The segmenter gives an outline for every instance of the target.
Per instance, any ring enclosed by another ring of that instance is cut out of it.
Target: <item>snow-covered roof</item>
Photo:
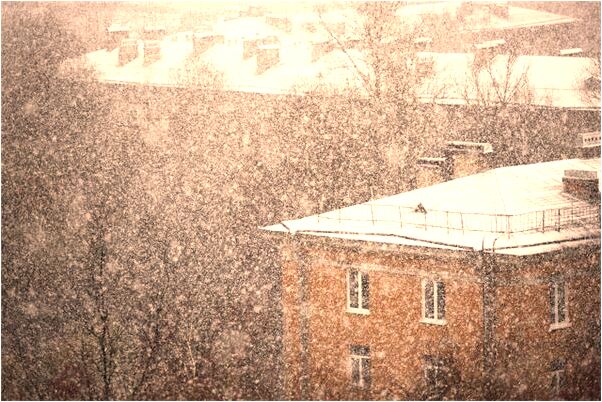
[[[594,159],[574,159],[499,168],[400,194],[295,220],[287,221],[262,228],[268,231],[336,238],[398,245],[465,250],[495,249],[496,253],[521,255],[546,252],[581,242],[600,242],[600,205],[585,201],[563,191],[562,180],[565,170],[595,171],[599,178],[600,158]]]
[[[188,59],[209,67],[223,77],[221,84],[224,90],[263,93],[296,94],[325,89],[337,92],[349,90],[363,92],[363,82],[356,68],[365,73],[370,70],[364,52],[354,48],[349,49],[346,53],[339,49],[327,50],[319,57],[312,60],[313,42],[304,41],[302,35],[294,33],[280,36],[279,62],[257,75],[257,55],[243,59],[243,38],[254,38],[273,34],[272,28],[248,23],[235,32],[234,39],[215,44],[198,56],[193,56],[192,32],[172,35],[165,38],[160,42],[161,56],[157,62],[144,64],[142,41],[139,41],[138,57],[122,66],[118,64],[119,49],[108,50],[104,49],[86,54],[86,61],[96,72],[100,81],[154,85],[183,86],[189,85],[185,76],[181,72]],[[510,82],[516,83],[525,75],[528,83],[528,97],[514,97],[510,102],[523,103],[562,108],[599,109],[599,100],[583,95],[584,81],[591,77],[592,62],[589,58],[550,56],[521,56],[510,62],[508,55],[498,55],[492,59],[489,69],[476,74],[481,85],[489,86],[490,93],[494,94],[492,76],[499,83],[504,83],[506,79],[507,64],[511,64]],[[417,90],[417,96],[425,102],[435,102],[441,104],[460,105],[476,98],[475,79],[472,72],[475,55],[471,53],[439,53],[423,52],[418,55],[421,59],[432,60],[432,73]],[[354,59],[355,66],[350,62],[350,57]],[[226,38],[231,38],[234,33],[230,33]]]
[[[422,52],[419,57],[433,61],[433,75],[426,79],[419,93],[427,99],[433,99],[440,104],[461,104],[479,99],[494,103],[498,99],[511,103],[526,103],[547,107],[582,109],[600,109],[599,100],[585,95],[584,90],[585,81],[591,77],[596,68],[592,59],[584,57],[539,56],[519,56],[514,58],[503,54],[492,57],[488,65],[474,73],[475,53],[436,53]],[[481,95],[477,96],[476,82],[481,86]],[[522,90],[512,91],[521,88],[523,83],[527,85]],[[507,83],[509,90],[503,90]]]
[[[565,24],[575,22],[574,18],[529,8],[519,7],[508,5],[508,18],[497,16],[493,13],[488,14],[487,18],[479,19],[477,18],[466,21],[464,25],[465,30],[474,32],[513,29],[525,28],[552,25]]]

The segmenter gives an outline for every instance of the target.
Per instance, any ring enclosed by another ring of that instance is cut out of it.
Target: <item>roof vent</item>
[[[562,180],[563,184],[563,191],[576,197],[588,201],[595,201],[600,202],[600,194],[598,174],[597,171],[587,170],[565,170]]]

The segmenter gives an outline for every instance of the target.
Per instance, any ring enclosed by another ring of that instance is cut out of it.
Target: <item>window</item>
[[[565,361],[561,359],[557,359],[552,362],[550,371],[551,375],[551,386],[552,392],[554,397],[560,397],[563,389],[564,389],[566,384],[565,367]]]
[[[352,385],[361,388],[369,388],[371,380],[370,373],[370,350],[369,346],[351,345],[350,348],[351,378]]]
[[[348,274],[348,281],[347,279],[348,287],[348,311],[361,314],[369,314],[369,279],[367,273],[356,270],[350,270]]]
[[[448,370],[442,359],[431,356],[423,356],[424,366],[424,374],[426,386],[426,390],[429,397],[433,399],[442,399],[442,397],[445,393],[447,388],[447,382]]]
[[[551,323],[550,330],[568,327],[570,325],[568,315],[566,285],[564,281],[558,281],[550,284],[550,321]]]
[[[424,279],[422,282],[422,322],[442,325],[446,323],[445,318],[445,284],[440,281],[428,279]]]

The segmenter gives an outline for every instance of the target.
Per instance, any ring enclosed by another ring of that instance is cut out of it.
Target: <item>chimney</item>
[[[490,10],[492,14],[500,18],[507,19],[509,18],[509,6],[508,2],[503,2],[499,3],[497,2],[495,3],[490,5]]]
[[[153,63],[157,61],[161,58],[161,49],[160,42],[156,40],[146,40],[143,42],[144,46],[144,64],[149,64]]]
[[[129,38],[129,27],[117,24],[113,24],[107,28],[108,42],[107,49],[110,50],[117,48],[120,44],[122,40]]]
[[[122,40],[119,48],[119,52],[118,57],[119,65],[123,65],[128,63],[138,57],[138,45],[137,40],[133,39],[125,39]]]
[[[476,53],[479,54],[497,54],[502,53],[505,49],[506,45],[506,41],[503,39],[492,40],[483,42],[475,45]]]
[[[274,27],[278,28],[285,32],[290,33],[292,29],[292,25],[290,20],[288,18],[281,16],[273,15],[269,15],[264,18],[266,18],[266,22]]]
[[[315,62],[324,55],[334,50],[335,45],[333,41],[317,41],[313,43],[311,58],[311,62]]]
[[[458,178],[482,172],[490,168],[491,161],[490,161],[493,151],[491,144],[487,143],[482,143],[458,141],[452,141],[447,143],[444,152],[450,163],[450,179]]]
[[[601,152],[600,143],[600,132],[589,132],[585,133],[578,133],[576,137],[576,141],[575,146],[577,152],[576,153],[578,157],[587,159],[588,158],[593,158],[600,157],[600,150]]]
[[[432,38],[428,37],[419,37],[414,40],[414,46],[416,51],[429,51],[431,47],[432,42]]]
[[[243,60],[250,58],[254,56],[257,50],[258,44],[258,40],[254,39],[245,39],[243,42]]]
[[[280,49],[278,45],[274,44],[268,45],[261,45],[257,46],[257,69],[256,71],[257,75],[261,74],[267,70],[280,62]]]
[[[598,174],[596,171],[580,170],[564,170],[564,176],[562,179],[564,192],[580,199],[592,202],[600,202],[600,194]]]
[[[444,157],[422,157],[417,160],[416,179],[416,184],[418,188],[430,186],[439,183],[444,182],[450,179],[450,166],[449,159]]]
[[[193,44],[193,53],[196,57],[201,54],[207,50],[213,45],[218,42],[218,36],[211,33],[205,33],[194,33],[192,38]]]
[[[143,39],[146,40],[158,40],[162,39],[165,35],[166,34],[166,30],[164,27],[160,26],[156,25],[158,26],[146,26],[143,31]]]
[[[568,49],[564,49],[560,50],[559,54],[560,56],[573,57],[577,57],[582,55],[583,51],[583,49],[581,48],[570,48]]]

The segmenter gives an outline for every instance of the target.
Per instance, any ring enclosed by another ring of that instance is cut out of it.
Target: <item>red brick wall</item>
[[[476,276],[461,262],[444,265],[439,258],[378,257],[374,255],[324,252],[309,253],[306,258],[308,292],[310,304],[308,311],[309,333],[309,345],[310,397],[317,399],[383,399],[419,398],[424,390],[423,355],[431,355],[452,358],[458,371],[457,388],[449,390],[449,398],[480,398],[482,357],[482,332],[481,285],[475,281]],[[443,326],[421,323],[421,280],[426,272],[439,272],[446,285],[446,314],[447,324]],[[346,272],[350,266],[360,266],[370,274],[370,314],[366,316],[346,312],[347,295]],[[369,392],[354,389],[350,384],[349,348],[352,344],[370,346],[372,385]],[[296,266],[287,262],[284,268],[285,288],[290,288]],[[287,306],[293,299],[285,292],[285,323],[291,322],[298,312]],[[284,343],[298,339],[298,335],[286,329]],[[286,361],[299,361],[297,357],[286,356]],[[298,369],[292,369],[291,376],[300,374]],[[286,353],[296,353],[298,349],[289,348]]]
[[[289,255],[283,266],[284,333],[287,397],[297,399],[302,397],[299,377],[301,370],[301,354],[299,300],[299,267],[305,266],[308,303],[307,315],[308,343],[309,399],[422,399],[425,388],[422,357],[426,354],[450,359],[455,387],[449,389],[446,398],[463,399],[483,399],[483,332],[482,285],[480,279],[480,256],[475,253],[458,254],[432,251],[431,255],[352,251],[345,249],[334,251],[316,247]],[[495,396],[510,399],[552,399],[550,364],[556,357],[566,360],[567,385],[561,396],[567,398],[599,398],[600,250],[588,254],[567,252],[538,259],[518,257],[498,259],[497,286],[495,292]],[[433,272],[446,283],[446,326],[421,323],[421,279]],[[562,272],[567,284],[570,328],[549,331],[549,278]],[[370,280],[370,315],[362,315],[346,312],[347,294],[346,273],[351,267],[368,272]],[[349,349],[351,344],[370,346],[372,384],[368,392],[351,387]]]
[[[561,358],[566,362],[566,387],[559,397],[570,399],[600,399],[599,325],[600,321],[600,260],[598,251],[590,256],[577,253],[565,253],[549,259],[544,257],[539,261],[534,259],[501,273],[498,278],[501,283],[496,290],[496,338],[498,391],[502,399],[548,399],[555,398],[551,385],[551,365],[553,360]],[[552,279],[561,274],[565,281],[568,298],[569,328],[550,330],[550,317],[549,284]]]

